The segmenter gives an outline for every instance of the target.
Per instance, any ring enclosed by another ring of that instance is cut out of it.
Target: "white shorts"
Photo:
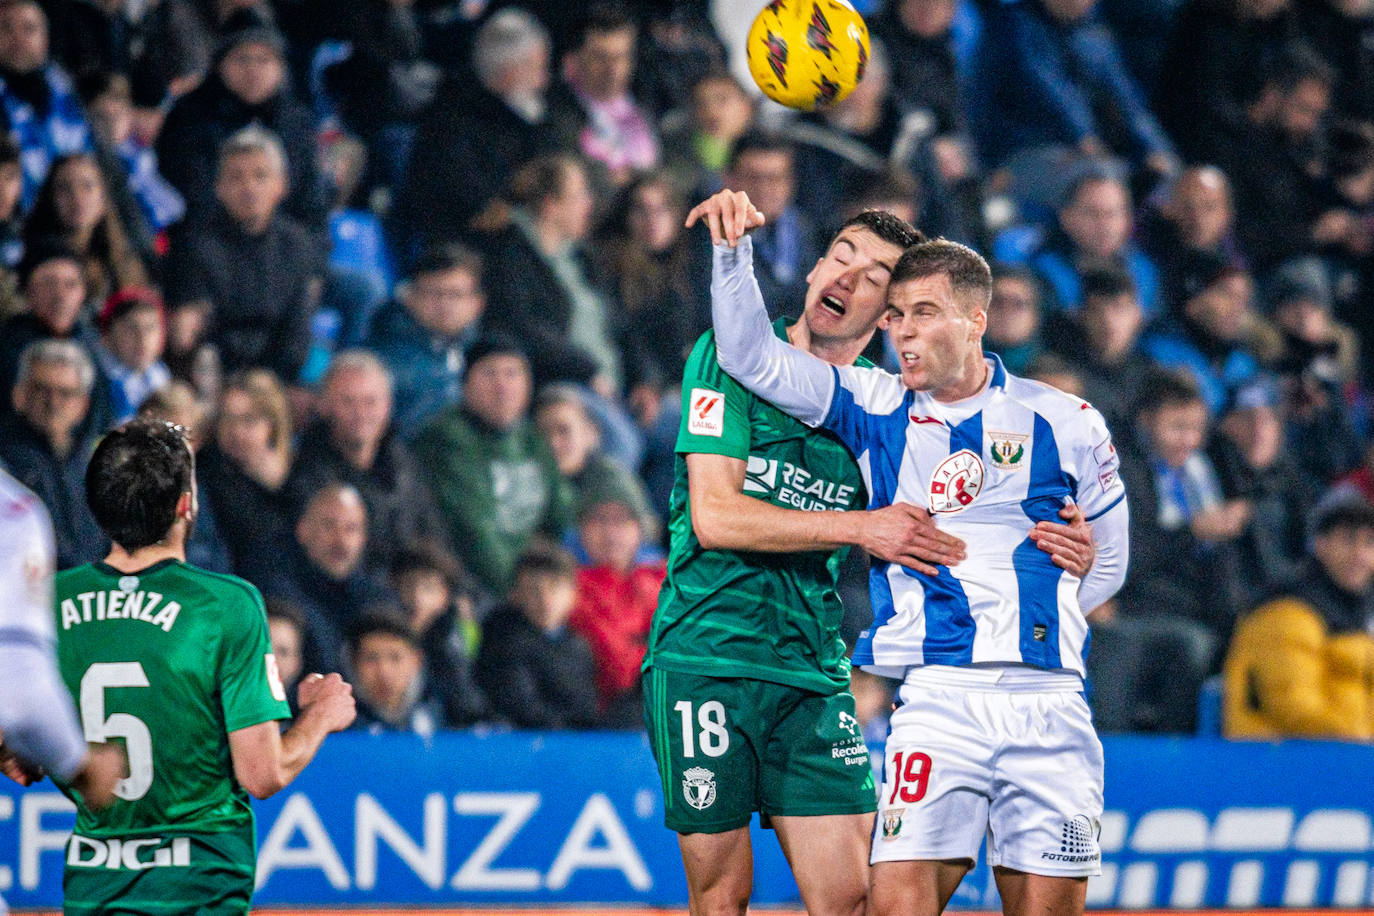
[[[989,864],[1038,875],[1081,877],[1100,874],[1099,822],[1103,809],[1103,755],[1081,687],[1026,684],[1022,686],[953,684],[909,676],[898,693],[899,708],[892,714],[870,862],[961,859],[977,860],[979,846],[986,836]]]

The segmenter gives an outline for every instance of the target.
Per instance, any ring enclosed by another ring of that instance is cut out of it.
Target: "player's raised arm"
[[[250,794],[259,799],[268,798],[291,783],[314,757],[328,734],[344,730],[353,722],[356,713],[352,687],[337,674],[322,675],[312,674],[301,681],[298,690],[302,711],[286,734],[280,734],[276,720],[268,721],[230,732],[228,736],[235,777]]]

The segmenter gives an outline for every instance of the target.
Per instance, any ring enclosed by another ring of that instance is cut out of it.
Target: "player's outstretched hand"
[[[1095,546],[1092,527],[1084,518],[1081,508],[1074,503],[1060,510],[1059,515],[1066,523],[1041,521],[1031,529],[1029,536],[1039,549],[1049,554],[1054,564],[1080,578],[1084,577],[1091,568],[1095,560]]]
[[[936,565],[953,566],[966,557],[966,545],[962,540],[936,527],[928,511],[910,504],[896,503],[883,508],[869,511],[865,520],[865,539],[861,546],[870,554],[880,560],[899,564],[925,574],[934,576],[939,574]]]
[[[724,241],[734,248],[747,231],[763,226],[766,218],[752,203],[745,192],[723,189],[693,208],[686,217],[685,227],[689,228],[704,219],[710,232],[713,244],[719,244]]]
[[[26,787],[42,780],[44,776],[42,769],[31,765],[24,761],[0,743],[0,772],[18,784]]]
[[[353,689],[337,672],[327,675],[311,674],[302,679],[298,687],[298,699],[303,713],[307,710],[318,716],[328,732],[344,731],[352,724],[356,716],[356,704],[353,694]]]
[[[72,785],[79,791],[86,806],[94,810],[100,810],[110,805],[115,797],[115,788],[124,775],[126,764],[124,752],[117,746],[112,744],[90,745],[85,760]]]

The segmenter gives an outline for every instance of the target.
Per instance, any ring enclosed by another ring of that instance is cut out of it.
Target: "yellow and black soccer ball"
[[[755,18],[747,38],[747,59],[753,79],[768,97],[791,108],[807,111],[823,108],[848,95],[863,77],[869,59],[869,39],[867,27],[859,13],[845,0],[771,0]]]

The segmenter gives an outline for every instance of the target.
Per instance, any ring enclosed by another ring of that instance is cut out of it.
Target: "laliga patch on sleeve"
[[[1099,482],[1104,492],[1109,491],[1118,481],[1118,473],[1120,462],[1119,456],[1109,436],[1094,447],[1093,454],[1098,466],[1098,476]]]
[[[723,436],[725,400],[723,393],[703,388],[693,388],[691,392],[688,422],[688,432],[695,435],[719,437]]]
[[[274,699],[283,702],[287,701],[287,696],[281,678],[277,661],[273,653],[267,653],[265,657],[265,664],[268,683],[271,694]]]

